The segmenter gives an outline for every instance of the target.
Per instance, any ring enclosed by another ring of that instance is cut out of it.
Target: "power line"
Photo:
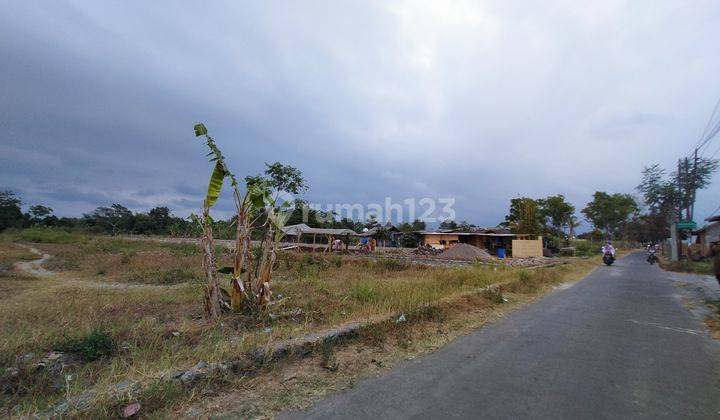
[[[709,157],[709,161],[710,160],[714,159],[716,155],[718,155],[719,152],[720,154],[720,147],[717,148],[719,149],[716,149],[714,153]]]
[[[707,217],[709,218],[714,216],[720,209],[720,205]]]
[[[720,120],[719,120],[712,129],[708,132],[705,140],[702,144],[698,149],[699,151],[708,146],[711,139],[712,140],[720,131]]]
[[[698,149],[702,148],[704,144],[706,144],[709,139],[713,137],[720,129],[720,119],[718,122],[713,128],[710,132],[715,132],[711,135],[707,135],[709,134],[708,130],[710,127],[720,104],[720,97],[719,97],[705,127],[695,148]]]

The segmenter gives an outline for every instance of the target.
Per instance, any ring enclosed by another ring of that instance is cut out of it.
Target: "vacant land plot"
[[[129,379],[142,381],[172,369],[192,366],[199,361],[222,361],[277,342],[345,323],[386,317],[398,313],[411,313],[446,302],[453,303],[444,309],[461,313],[473,307],[497,306],[508,297],[538,294],[550,285],[579,277],[589,271],[597,262],[585,260],[557,267],[528,271],[499,266],[431,267],[387,259],[369,260],[307,254],[281,253],[273,287],[277,299],[261,314],[227,314],[217,324],[203,320],[201,256],[199,248],[191,244],[156,243],[103,237],[30,231],[0,235],[0,371],[5,370],[0,404],[5,414],[29,414],[41,412],[66,397],[93,387],[112,386]],[[29,246],[52,256],[43,265],[56,274],[38,279],[13,268],[14,263],[37,258]],[[194,393],[156,390],[166,409],[179,399],[191,400]],[[468,294],[496,282],[505,284],[502,289],[468,298]],[[230,251],[218,248],[219,266],[231,265]],[[145,414],[151,410],[151,404],[145,404]]]

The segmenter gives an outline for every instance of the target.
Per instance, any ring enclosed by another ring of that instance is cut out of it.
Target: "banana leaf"
[[[199,123],[194,126],[195,135],[198,136],[206,135],[207,134],[207,130],[203,123]]]
[[[226,175],[223,165],[219,162],[217,162],[211,175],[208,187],[207,195],[205,201],[205,206],[208,208],[212,207],[217,201],[221,192],[224,179]]]

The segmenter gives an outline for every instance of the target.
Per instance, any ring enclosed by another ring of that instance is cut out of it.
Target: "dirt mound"
[[[490,254],[484,250],[468,244],[458,243],[446,251],[439,255],[440,258],[458,260],[464,260],[487,259],[491,258]]]

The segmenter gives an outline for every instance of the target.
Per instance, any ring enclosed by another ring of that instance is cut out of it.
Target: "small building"
[[[705,219],[709,223],[692,233],[697,237],[695,243],[702,246],[703,255],[707,256],[710,255],[710,244],[714,242],[720,242],[720,215]]]
[[[422,244],[431,246],[438,249],[449,249],[453,244],[462,243],[472,245],[487,251],[492,255],[497,255],[497,248],[511,249],[512,241],[517,235],[510,233],[509,229],[500,227],[494,228],[474,228],[468,231],[450,230],[428,231],[415,232],[420,235]]]
[[[319,235],[321,243],[327,244],[326,248],[330,251],[331,239],[342,239],[346,250],[347,250],[349,243],[351,237],[357,236],[357,233],[349,229],[312,228],[305,224],[294,225],[286,226],[282,228],[283,234],[286,238],[294,237],[297,245],[300,245],[302,237],[304,236],[308,238],[312,237],[312,244],[314,249]]]
[[[385,247],[387,246],[394,247],[398,247],[398,239],[403,233],[396,227],[392,223],[388,221],[385,225],[372,228],[364,232],[355,235],[359,237],[370,237],[376,239],[381,246]]]

